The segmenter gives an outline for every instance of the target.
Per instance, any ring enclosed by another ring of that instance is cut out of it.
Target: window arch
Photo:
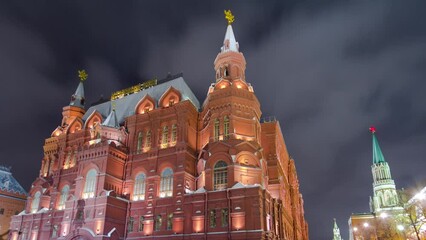
[[[151,146],[151,130],[148,130],[146,134],[146,138],[145,145],[146,150],[148,150]]]
[[[227,185],[227,164],[223,161],[221,160],[216,163],[214,167],[214,174],[213,178],[214,190],[221,190],[226,189]]]
[[[161,174],[160,191],[160,197],[162,198],[167,197],[171,197],[173,194],[173,170],[169,168],[165,168]]]
[[[61,210],[65,208],[65,202],[67,199],[70,188],[69,185],[65,185],[62,189],[61,192],[60,201],[59,199],[58,209]]]
[[[213,132],[214,137],[214,141],[218,141],[219,139],[219,119],[216,118],[214,121],[214,134]]]
[[[133,196],[133,199],[134,201],[143,200],[145,199],[145,195],[146,177],[144,173],[140,173],[136,176],[135,181]]]
[[[169,142],[168,135],[168,126],[164,126],[162,132],[161,146],[162,148],[166,148],[168,145],[168,140]]]
[[[94,169],[90,169],[86,175],[86,179],[83,194],[83,199],[92,198],[95,196],[96,180],[97,171]]]
[[[173,213],[170,213],[167,217],[167,230],[172,230],[173,228]]]
[[[162,223],[162,217],[161,215],[157,215],[155,220],[155,224],[154,229],[156,231],[160,231]]]
[[[173,123],[172,128],[171,141],[174,145],[176,143],[177,139],[177,126],[178,125],[174,124]]]
[[[224,139],[229,139],[229,118],[230,117],[226,116],[224,118]]]
[[[34,194],[31,206],[31,213],[34,213],[38,211],[40,201],[41,193],[42,192],[38,191]]]
[[[143,135],[141,130],[138,134],[137,143],[137,154],[140,154],[141,153],[142,145],[142,141]]]

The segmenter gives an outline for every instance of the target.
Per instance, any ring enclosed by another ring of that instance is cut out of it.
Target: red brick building
[[[190,239],[308,239],[308,228],[304,216],[302,197],[300,193],[294,160],[289,157],[279,123],[275,120],[261,121],[261,107],[252,87],[245,79],[246,62],[235,39],[232,26],[228,25],[223,45],[214,62],[216,81],[210,85],[205,102],[201,105],[180,74],[160,81],[154,80],[114,93],[110,101],[97,104],[85,110],[83,82],[80,83],[68,106],[63,107],[63,121],[45,141],[43,158],[39,177],[34,182],[27,201],[26,214],[12,218],[11,239],[149,239],[157,238]]]
[[[0,239],[7,239],[8,234],[10,226],[11,217],[20,213],[24,210],[25,204],[27,197],[27,193],[11,174],[10,167],[0,166]]]

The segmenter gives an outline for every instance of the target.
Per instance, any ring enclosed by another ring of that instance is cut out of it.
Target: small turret
[[[333,239],[331,240],[343,240],[340,233],[340,230],[337,225],[336,220],[334,217],[334,222],[333,235]]]
[[[62,120],[60,132],[62,132],[75,122],[76,124],[76,130],[81,129],[82,123],[82,118],[85,112],[84,103],[85,103],[83,82],[87,79],[88,75],[85,70],[81,70],[77,72],[80,79],[80,82],[75,92],[71,97],[70,105],[63,107],[63,113],[62,111],[63,118]],[[57,132],[59,131],[54,130]]]
[[[235,37],[231,23],[234,21],[234,17],[229,9],[227,12],[225,9],[225,17],[228,22],[228,24],[223,43],[221,50],[217,56],[214,63],[216,72],[216,83],[224,79],[228,81],[240,80],[245,81],[245,75],[246,63],[245,59],[243,55],[239,50],[239,45]]]
[[[113,109],[105,120],[102,124],[104,126],[106,126],[114,128],[119,128],[120,126],[119,122],[118,122],[115,109]]]

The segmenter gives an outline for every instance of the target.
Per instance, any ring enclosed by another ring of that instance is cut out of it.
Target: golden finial
[[[231,10],[224,10],[225,18],[227,19],[228,23],[228,25],[231,25],[234,21],[235,20],[234,15],[233,16]]]
[[[78,76],[82,82],[86,80],[88,77],[88,75],[85,70],[78,70]]]

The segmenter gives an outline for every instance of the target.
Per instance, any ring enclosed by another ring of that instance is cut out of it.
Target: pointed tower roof
[[[79,107],[84,108],[85,97],[84,96],[84,87],[83,83],[87,78],[88,76],[84,69],[80,71],[78,71],[79,74],[80,82],[74,94],[72,95],[70,103],[70,106],[75,106]]]
[[[375,133],[376,133],[376,128],[374,127],[370,127],[370,132],[372,133],[373,147],[373,164],[383,163],[386,162],[384,157],[383,155],[380,147]]]
[[[333,236],[333,240],[344,240],[341,237],[340,230],[337,225],[336,220],[334,217],[334,221]]]
[[[117,118],[116,114],[115,109],[113,109],[105,120],[102,124],[104,126],[112,127],[115,128],[119,128],[120,126],[118,121]]]
[[[229,52],[227,51],[239,52],[239,45],[235,38],[235,36],[233,30],[232,25],[228,25],[223,43],[223,45],[221,48],[221,52]]]
[[[235,36],[233,30],[232,25],[231,25],[234,20],[234,17],[229,9],[227,12],[225,9],[224,14],[225,12],[225,18],[226,18],[228,22],[228,26],[226,32],[224,40],[223,45],[221,48],[221,52],[229,52],[227,51],[239,52],[239,45],[235,38]]]

